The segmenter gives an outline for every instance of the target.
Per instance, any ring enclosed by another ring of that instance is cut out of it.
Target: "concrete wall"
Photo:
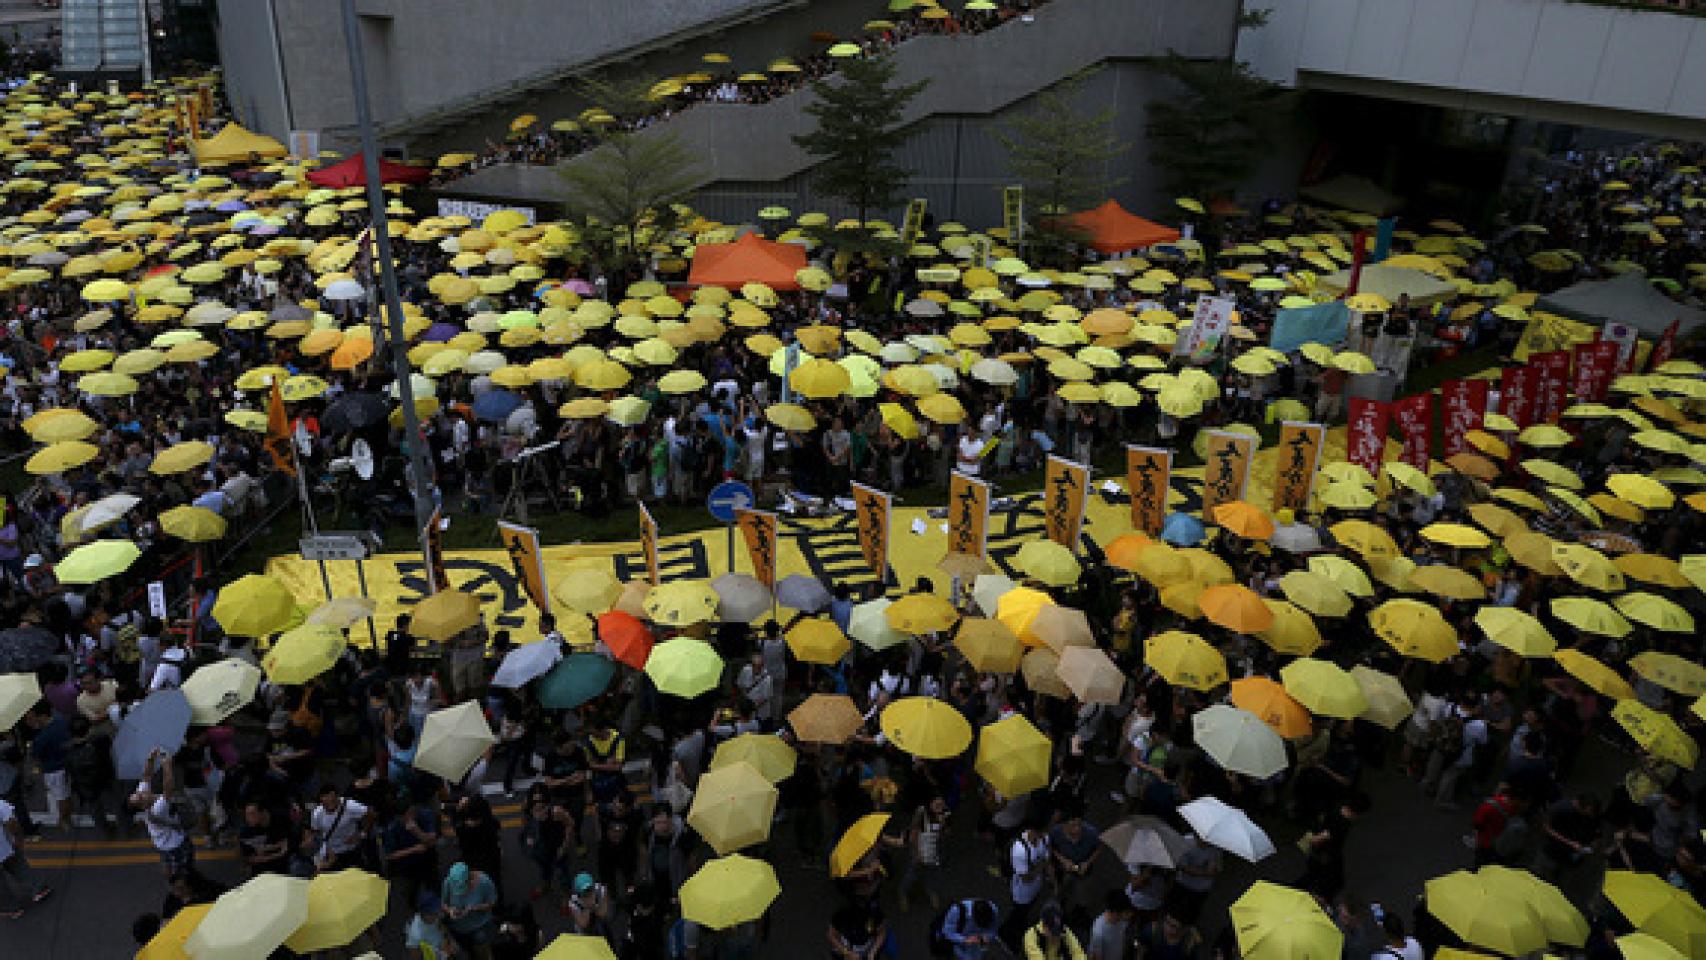
[[[1368,94],[1564,122],[1698,136],[1706,132],[1706,19],[1650,10],[1630,10],[1564,0],[1250,0],[1248,7],[1272,11],[1267,26],[1241,32],[1237,54],[1262,75],[1281,84]]]
[[[1237,0],[1056,0],[1040,10],[1032,23],[1015,21],[981,36],[915,38],[896,51],[900,80],[931,78],[933,82],[909,107],[908,121],[920,124],[907,150],[909,164],[918,174],[921,189],[949,192],[932,198],[933,209],[944,216],[955,204],[950,181],[959,170],[960,192],[969,204],[985,202],[969,198],[1005,181],[1003,154],[992,138],[1001,121],[995,114],[1091,66],[1158,57],[1170,49],[1195,57],[1226,57],[1233,43]],[[810,129],[803,107],[812,99],[808,90],[763,105],[701,104],[654,128],[680,136],[702,160],[698,171],[709,203],[718,204],[759,196],[810,195],[803,178],[811,159],[794,145],[791,137]],[[1093,104],[1120,106],[1122,136],[1139,141],[1143,123],[1142,104],[1164,93],[1147,69],[1110,69],[1094,83]],[[502,198],[551,198],[562,190],[553,168],[496,165],[455,183],[454,192]],[[944,159],[958,152],[958,166]]]

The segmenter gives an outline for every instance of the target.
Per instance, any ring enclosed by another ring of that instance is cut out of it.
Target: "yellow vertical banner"
[[[448,589],[450,585],[442,542],[442,507],[436,507],[422,533],[423,546],[428,566],[428,581],[433,593]]]
[[[1089,468],[1078,462],[1051,455],[1048,459],[1044,482],[1043,501],[1046,531],[1049,538],[1075,551],[1085,509],[1089,478]]]
[[[990,494],[989,484],[955,471],[951,474],[948,507],[948,552],[983,559],[986,555]]]
[[[1128,445],[1127,450],[1127,487],[1131,500],[1131,521],[1134,529],[1154,537],[1159,536],[1166,516],[1172,464],[1172,451],[1167,449]]]
[[[744,509],[736,509],[736,522],[743,535],[752,565],[754,577],[767,587],[774,588],[776,580],[778,545],[777,519],[775,513]]]
[[[1024,188],[1020,185],[1003,187],[1003,224],[1009,245],[1016,245],[1022,242],[1024,231],[1023,214]]]
[[[655,586],[660,583],[658,552],[658,525],[643,502],[638,504],[640,541],[649,580]]]
[[[1254,458],[1256,439],[1243,434],[1220,431],[1210,431],[1204,465],[1204,484],[1202,496],[1202,516],[1207,519],[1215,507],[1222,503],[1242,500]]]
[[[927,207],[927,200],[923,198],[914,198],[908,202],[903,221],[901,236],[901,244],[903,248],[908,248],[916,242],[922,231]]]
[[[888,566],[888,552],[892,499],[890,494],[862,484],[854,483],[851,487],[855,504],[861,550],[868,565],[875,571],[879,583],[887,584]]]
[[[497,526],[500,540],[509,556],[521,586],[535,606],[543,613],[550,613],[551,601],[547,586],[540,538],[537,529],[499,520]]]
[[[1283,509],[1301,511],[1307,508],[1326,431],[1323,424],[1306,422],[1284,421],[1282,425],[1274,462],[1275,466],[1272,507],[1276,511]]]

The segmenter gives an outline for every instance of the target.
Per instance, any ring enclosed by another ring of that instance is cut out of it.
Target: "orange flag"
[[[271,393],[269,402],[267,434],[263,444],[277,468],[294,477],[296,472],[290,446],[292,442],[290,425],[284,406],[279,383],[275,379],[271,386]]]

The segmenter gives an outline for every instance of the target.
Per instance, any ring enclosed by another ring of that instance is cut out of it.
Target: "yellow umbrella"
[[[818,694],[810,696],[787,715],[787,723],[801,742],[838,744],[845,743],[864,725],[864,717],[848,696],[840,694]]]
[[[1686,956],[1664,940],[1647,933],[1636,932],[1618,937],[1615,942],[1623,960],[1687,960]]]
[[[1569,432],[1551,424],[1536,424],[1523,429],[1517,438],[1520,443],[1544,449],[1562,447],[1567,445],[1575,439]]]
[[[497,740],[478,704],[473,701],[465,701],[457,705],[432,711],[426,717],[419,736],[413,766],[438,776],[451,783],[459,782]]]
[[[1665,485],[1648,476],[1636,474],[1616,474],[1607,478],[1605,485],[1616,496],[1637,506],[1647,509],[1660,510],[1669,509],[1675,502],[1675,496]]]
[[[645,665],[644,671],[660,692],[684,698],[694,698],[713,689],[720,683],[725,664],[717,649],[704,641],[689,637],[677,637],[654,647]]]
[[[211,726],[221,722],[254,699],[263,672],[245,660],[229,658],[196,669],[189,679],[182,683],[181,691],[190,704],[193,724]]]
[[[1526,954],[1543,948],[1547,942],[1546,930],[1540,919],[1526,901],[1500,895],[1488,885],[1482,876],[1465,870],[1458,870],[1426,881],[1425,894],[1428,911],[1454,933],[1468,943],[1509,955]]]
[[[647,617],[656,623],[672,626],[689,626],[693,624],[716,620],[719,598],[709,583],[701,581],[675,581],[654,587],[644,604]]]
[[[1433,496],[1436,492],[1434,484],[1425,472],[1406,463],[1396,461],[1384,464],[1385,471],[1395,487],[1403,487],[1426,496]]]
[[[186,505],[181,505],[162,512],[157,518],[163,531],[169,535],[191,542],[208,542],[223,538],[227,528],[227,520],[210,509]]]
[[[190,960],[190,955],[185,952],[185,943],[213,908],[213,903],[186,905],[160,928],[153,938],[136,954],[135,960]]]
[[[789,377],[789,385],[803,396],[813,399],[827,399],[847,393],[852,385],[851,376],[846,368],[830,360],[815,357],[805,361],[795,368]]]
[[[305,954],[347,946],[382,919],[386,911],[390,887],[387,880],[361,869],[347,869],[318,875],[309,881],[307,893],[307,919],[284,942],[294,953]]]
[[[796,432],[806,432],[816,428],[816,419],[808,410],[795,404],[778,403],[770,405],[765,411],[766,417],[771,423],[784,430]]]
[[[1468,444],[1481,452],[1499,460],[1504,460],[1510,456],[1510,448],[1505,442],[1485,431],[1476,429],[1468,431],[1463,438]]]
[[[999,620],[969,617],[961,621],[954,643],[973,669],[981,673],[1010,673],[1018,668],[1024,653],[1024,645],[1013,631]]]
[[[1318,488],[1315,496],[1321,506],[1344,510],[1364,510],[1374,507],[1379,499],[1374,492],[1358,485],[1340,482],[1330,482]]]
[[[1344,935],[1310,894],[1263,880],[1258,880],[1228,908],[1240,954],[1246,960],[1328,960],[1341,956]]]
[[[1630,923],[1642,932],[1656,937],[1690,957],[1706,956],[1706,910],[1699,906],[1687,892],[1668,883],[1658,875],[1620,870],[1608,870],[1604,876],[1604,895]]]
[[[1624,679],[1600,661],[1575,649],[1560,649],[1553,654],[1554,660],[1568,673],[1597,692],[1617,700],[1634,699],[1634,691]]]
[[[480,622],[482,602],[478,596],[455,589],[445,589],[419,601],[411,612],[409,631],[415,637],[443,643]]]
[[[1633,699],[1619,700],[1613,707],[1613,716],[1618,722],[1644,750],[1656,758],[1673,763],[1686,770],[1692,769],[1698,760],[1698,744],[1669,716],[1661,713]]]
[[[42,698],[38,678],[32,673],[0,674],[0,729],[10,730]]]
[[[1299,658],[1281,669],[1281,679],[1286,693],[1314,714],[1350,719],[1359,716],[1368,709],[1369,704],[1355,678],[1332,662],[1310,658]]]
[[[786,641],[795,658],[806,663],[831,664],[839,662],[847,653],[851,646],[847,637],[832,620],[814,618],[801,620],[787,631]]]
[[[1274,615],[1273,625],[1257,635],[1278,653],[1296,656],[1309,656],[1322,644],[1322,637],[1313,619],[1307,612],[1287,601],[1263,598],[1264,603]]]
[[[1287,599],[1301,609],[1313,615],[1331,617],[1343,617],[1352,610],[1352,599],[1333,580],[1323,574],[1307,571],[1292,571],[1280,578],[1280,586]]]
[[[914,593],[903,597],[886,607],[883,612],[889,626],[902,633],[913,634],[922,634],[948,630],[959,618],[959,612],[944,597],[931,593]]]
[[[709,768],[715,770],[742,762],[750,764],[773,783],[778,783],[793,774],[797,761],[797,753],[787,742],[773,734],[745,733],[725,741],[717,747]]]
[[[1552,656],[1557,646],[1556,641],[1541,623],[1531,615],[1511,607],[1485,606],[1476,612],[1475,622],[1492,641],[1521,656],[1530,657]]]
[[[1362,717],[1390,730],[1395,729],[1413,714],[1414,706],[1398,677],[1358,664],[1349,671],[1358,684],[1369,704],[1368,709]]]
[[[1309,557],[1307,570],[1325,577],[1350,596],[1365,598],[1372,597],[1374,592],[1367,573],[1346,558],[1336,555],[1329,554]]]
[[[1017,587],[1002,593],[996,605],[995,617],[1023,641],[1031,646],[1042,642],[1030,628],[1043,608],[1054,603],[1046,593],[1029,587]]]
[[[554,586],[552,594],[556,600],[574,611],[591,615],[595,615],[609,611],[620,597],[623,586],[608,569],[593,567],[580,567],[574,569]]]
[[[149,471],[157,475],[168,475],[184,472],[203,465],[210,461],[214,452],[211,445],[202,441],[187,441],[175,445],[159,453],[150,464]]]
[[[1053,540],[1037,539],[1024,543],[1014,560],[1014,566],[1028,577],[1050,586],[1067,586],[1077,582],[1082,573],[1080,564],[1069,549]]]
[[[1214,647],[1195,634],[1174,630],[1148,636],[1144,645],[1144,662],[1170,684],[1206,692],[1227,682],[1228,674],[1224,656]]]
[[[185,952],[196,960],[248,960],[269,955],[307,920],[309,881],[281,874],[261,873],[219,897],[205,917],[185,941]]]
[[[1706,667],[1697,662],[1674,654],[1646,650],[1630,659],[1630,665],[1638,675],[1660,686],[1685,696],[1696,697],[1706,695]]]
[[[686,821],[721,855],[768,839],[778,794],[777,788],[752,764],[740,761],[706,773],[700,778]]]
[[[880,715],[880,727],[884,736],[898,748],[912,755],[926,759],[944,759],[960,755],[969,746],[972,734],[970,726],[962,714],[944,701],[928,697],[913,696],[897,700],[885,708]]]
[[[1528,526],[1524,520],[1513,512],[1492,503],[1477,503],[1468,508],[1471,518],[1487,530],[1501,538],[1527,530]]]
[[[733,854],[706,862],[680,887],[679,896],[683,919],[718,930],[759,919],[780,894],[780,886],[772,866],[764,861]]]
[[[1616,597],[1613,602],[1616,609],[1630,620],[1664,632],[1691,634],[1695,632],[1695,621],[1691,614],[1677,603],[1659,595],[1647,592],[1631,592]]]
[[[1540,879],[1526,870],[1494,865],[1480,867],[1477,873],[1485,887],[1496,897],[1516,900],[1527,905],[1538,916],[1549,942],[1582,947],[1591,931],[1586,919],[1556,886]]]
[[[40,476],[62,473],[83,465],[94,459],[101,452],[94,445],[75,440],[66,440],[52,443],[33,454],[25,464],[25,469],[29,474]]]
[[[1620,638],[1629,634],[1634,628],[1615,608],[1599,600],[1585,597],[1565,597],[1551,600],[1550,609],[1554,617],[1582,631],[1599,635]]]
[[[1530,459],[1520,463],[1524,471],[1548,484],[1569,489],[1579,489],[1584,485],[1579,476],[1567,468],[1548,460]]]
[[[1463,569],[1443,564],[1420,565],[1410,574],[1409,582],[1411,587],[1443,598],[1462,601],[1475,601],[1486,600],[1487,588],[1478,578]]]
[[[1507,536],[1502,544],[1515,562],[1544,575],[1561,575],[1562,571],[1554,558],[1553,548],[1559,544],[1555,541],[1543,534],[1533,531],[1527,531]]]
[[[1156,587],[1162,587],[1172,583],[1191,578],[1192,572],[1188,559],[1176,548],[1164,543],[1151,543],[1138,551],[1132,566],[1133,571]]]
[[[1478,549],[1490,546],[1492,542],[1490,537],[1481,531],[1463,524],[1449,523],[1433,523],[1421,529],[1420,535],[1429,541],[1457,548]]]
[[[320,675],[334,666],[347,646],[347,639],[341,629],[329,626],[304,624],[283,634],[262,659],[262,667],[273,682],[281,684],[301,684]]]
[[[73,549],[54,569],[54,575],[60,582],[68,584],[91,584],[124,572],[141,556],[140,548],[131,540],[98,540]]]
[[[1399,551],[1395,542],[1385,530],[1367,521],[1361,520],[1347,520],[1333,525],[1330,530],[1338,542],[1366,558],[1399,556]]]
[[[877,842],[891,815],[886,813],[871,813],[863,816],[847,829],[830,853],[830,876],[837,878],[846,876],[859,861]]]
[[[1654,554],[1633,553],[1618,555],[1612,559],[1613,565],[1628,578],[1658,586],[1674,588],[1686,588],[1692,585],[1678,562],[1669,558]]]
[[[285,628],[296,615],[295,598],[283,583],[265,574],[249,574],[221,588],[211,615],[226,633],[249,637],[261,637]]]
[[[603,936],[564,934],[559,934],[533,960],[617,960],[607,938]]]
[[[23,422],[23,427],[33,440],[39,443],[52,444],[60,442],[84,440],[98,429],[99,424],[80,410],[69,408],[53,408],[31,416]]]
[[[1558,543],[1552,547],[1552,559],[1562,571],[1574,581],[1590,588],[1605,591],[1618,591],[1625,588],[1625,577],[1606,556],[1593,548],[1577,543]]]
[[[1048,785],[1051,769],[1052,741],[1022,715],[1015,713],[1000,721],[984,726],[979,733],[975,770],[1002,795],[1009,798],[1019,797]]]

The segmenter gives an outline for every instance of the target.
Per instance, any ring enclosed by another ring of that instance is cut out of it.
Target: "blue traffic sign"
[[[736,518],[736,511],[751,508],[756,502],[754,491],[745,483],[737,481],[725,481],[711,490],[707,498],[707,507],[711,515],[717,520],[724,523],[733,523]]]

